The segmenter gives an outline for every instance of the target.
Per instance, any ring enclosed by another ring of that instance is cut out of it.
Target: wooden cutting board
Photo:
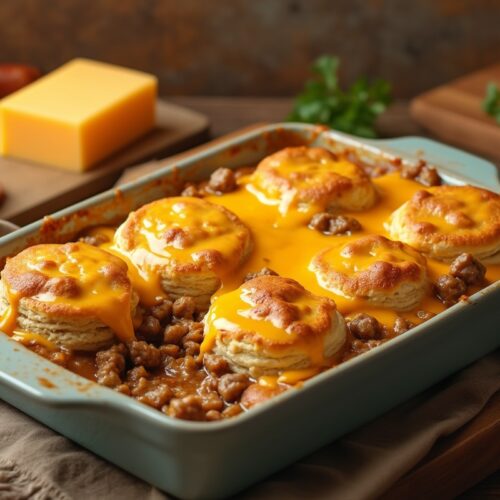
[[[482,103],[488,82],[495,82],[500,88],[500,63],[463,77],[418,96],[411,102],[411,114],[415,120],[430,131],[437,137],[445,141],[471,150],[500,161],[500,125],[482,110]]]
[[[15,159],[0,157],[0,182],[5,188],[7,196],[0,208],[0,219],[5,219],[20,225],[24,225],[104,190],[112,186],[126,167],[154,158],[160,158],[200,143],[208,137],[208,120],[203,114],[163,101],[157,101],[157,127],[147,135],[133,144],[120,151],[89,172],[81,173],[70,172]]]
[[[479,415],[462,428],[450,435],[439,440],[421,462],[404,476],[383,495],[380,500],[415,500],[436,498],[437,499],[450,499],[456,497],[488,476],[500,470],[500,392],[493,396]],[[484,497],[478,491],[478,495],[469,498],[490,498],[485,493]],[[499,497],[492,494],[491,498]]]

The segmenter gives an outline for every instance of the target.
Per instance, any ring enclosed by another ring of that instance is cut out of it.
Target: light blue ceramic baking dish
[[[212,498],[228,496],[278,470],[380,414],[499,346],[498,308],[500,289],[497,283],[473,296],[469,303],[460,303],[437,317],[380,347],[313,378],[300,389],[292,390],[236,418],[221,422],[199,423],[174,420],[130,398],[85,380],[37,356],[4,335],[0,335],[0,396],[6,401],[92,451],[162,489],[182,498]],[[251,165],[266,155],[288,144],[312,143],[333,149],[354,148],[368,161],[391,161],[396,156],[410,162],[423,156],[437,167],[448,182],[470,182],[498,192],[497,172],[492,164],[463,152],[426,139],[414,138],[374,141],[363,141],[338,133],[300,124],[279,124],[262,127],[238,138],[224,142],[117,190],[110,190],[0,239],[0,258],[36,242],[66,240],[88,224],[108,223],[124,217],[128,211],[150,200],[172,194],[181,179],[202,179],[217,167]]]

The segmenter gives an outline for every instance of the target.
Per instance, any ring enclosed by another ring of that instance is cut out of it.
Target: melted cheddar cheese
[[[245,183],[246,189],[252,192],[263,204],[277,207],[279,214],[273,222],[276,227],[295,227],[305,224],[316,213],[324,211],[328,205],[329,198],[319,192],[323,184],[327,182],[332,182],[332,177],[342,184],[342,179],[357,179],[360,175],[359,167],[350,162],[343,159],[336,159],[325,157],[318,159],[313,159],[306,156],[298,156],[300,157],[276,160],[268,159],[267,165],[282,182],[272,183],[266,176],[266,172],[260,172],[258,168],[252,176],[248,177]],[[304,200],[300,194],[306,190],[316,191],[316,195]]]
[[[388,242],[378,240],[368,242],[361,244],[353,244],[347,243],[334,245],[327,251],[323,255],[323,260],[341,271],[352,273],[364,271],[377,262],[384,261],[395,265],[405,262],[418,262],[423,260],[416,251],[403,247],[389,246]]]
[[[131,279],[136,285],[143,301],[152,305],[158,296],[163,296],[160,280],[162,274],[182,277],[189,273],[212,273],[219,278],[232,271],[243,258],[250,238],[246,227],[219,205],[215,205],[200,199],[179,197],[159,200],[144,207],[136,212],[118,229],[114,244],[108,248],[127,260],[131,273]]]
[[[41,335],[33,332],[28,332],[21,330],[17,329],[13,331],[12,338],[15,340],[27,345],[33,344],[37,344],[43,346],[48,349],[54,351],[58,349],[57,345],[49,341],[48,339]]]
[[[363,312],[373,316],[386,326],[392,327],[398,315],[418,325],[422,320],[416,313],[420,310],[436,314],[444,310],[444,305],[432,295],[430,289],[419,306],[412,310],[399,313],[371,305],[361,298],[350,299],[333,293],[321,287],[309,266],[314,255],[328,247],[344,245],[363,235],[378,234],[389,237],[384,225],[391,213],[407,201],[418,191],[423,189],[422,185],[414,181],[401,178],[399,173],[392,173],[373,179],[379,200],[371,209],[361,212],[341,212],[355,218],[362,224],[362,230],[350,236],[328,236],[307,227],[307,223],[312,213],[298,209],[282,212],[278,198],[267,197],[256,191],[252,174],[244,176],[238,180],[239,186],[236,191],[219,196],[206,196],[207,200],[224,206],[236,214],[251,231],[254,239],[254,248],[246,262],[238,269],[222,277],[222,286],[214,297],[211,312],[216,312],[218,318],[225,318],[228,325],[237,325],[241,328],[257,329],[261,334],[270,338],[288,338],[288,333],[265,321],[257,321],[245,317],[245,310],[249,307],[235,291],[241,284],[245,275],[267,266],[282,276],[293,278],[315,295],[330,297],[334,299],[340,312],[345,316]],[[391,255],[387,256],[383,247],[357,255],[338,255],[338,259],[343,265],[357,269],[363,269],[378,259],[403,260],[408,259],[407,254],[391,251]],[[435,280],[438,276],[449,272],[449,265],[433,259],[427,259],[427,267],[430,280]],[[488,265],[486,277],[490,283],[500,279],[500,265]],[[143,275],[139,286],[155,290],[157,278]],[[208,351],[213,345],[215,332],[209,329],[201,350]],[[139,283],[133,271],[130,277],[136,287]],[[287,373],[283,377],[293,379],[295,375]],[[478,288],[471,288],[470,293],[475,292]],[[303,379],[300,372],[297,379]],[[282,222],[286,214],[286,223]]]
[[[30,254],[27,258],[17,259],[15,270],[20,276],[38,273],[47,279],[70,279],[75,281],[75,291],[70,294],[65,293],[59,294],[43,287],[33,292],[29,286],[14,287],[10,285],[8,280],[2,280],[9,306],[6,312],[0,320],[0,329],[20,339],[37,341],[39,335],[29,332],[23,332],[16,328],[20,300],[24,297],[46,305],[45,312],[50,315],[57,305],[62,306],[68,315],[75,314],[93,316],[112,329],[120,340],[127,342],[135,338],[130,311],[131,307],[131,295],[130,286],[124,285],[122,281],[109,278],[106,255],[101,249],[82,243],[73,243],[64,245],[40,245],[29,248]],[[21,278],[18,283],[24,284]]]
[[[378,201],[371,209],[361,212],[341,212],[355,218],[362,224],[362,230],[350,236],[327,236],[306,226],[303,214],[291,211],[286,215],[291,220],[289,224],[282,226],[275,224],[282,217],[275,203],[266,204],[262,197],[255,196],[250,176],[243,177],[239,180],[240,188],[234,192],[219,196],[209,196],[207,200],[223,205],[236,214],[252,231],[255,243],[254,250],[242,268],[224,280],[218,295],[239,287],[246,273],[255,271],[267,266],[282,276],[293,278],[314,294],[330,297],[334,299],[340,312],[345,315],[363,312],[374,316],[385,325],[392,326],[397,316],[396,312],[369,305],[362,299],[349,299],[332,293],[320,286],[313,272],[308,269],[312,257],[320,251],[330,246],[346,244],[362,235],[377,234],[389,237],[384,225],[391,213],[424,187],[413,180],[402,179],[398,173],[392,173],[373,179],[378,193]],[[422,322],[416,315],[417,309],[439,314],[445,307],[429,293],[415,310],[398,314],[416,323]],[[429,258],[427,262],[430,279],[434,281],[439,275],[449,273],[449,265]],[[349,265],[362,268],[371,261],[371,256],[358,255],[349,259]],[[489,265],[486,277],[491,283],[500,279],[500,265]]]
[[[460,191],[460,199],[457,199],[456,195],[442,194],[438,187],[438,191],[434,188],[428,188],[429,193],[440,192],[437,204],[432,197],[423,200],[420,208],[415,211],[415,222],[432,224],[442,233],[455,233],[459,234],[472,228],[479,228],[484,225],[490,223],[489,218],[491,217],[490,206],[482,200],[481,192],[473,189],[464,189]]]
[[[153,305],[159,301],[165,294],[161,287],[158,275],[151,273],[142,271],[132,263],[128,255],[120,250],[114,243],[115,228],[107,226],[97,226],[86,231],[86,236],[99,238],[102,237],[103,241],[99,246],[120,258],[127,264],[128,270],[128,276],[135,290],[139,295],[141,302],[145,305]]]
[[[137,249],[146,249],[160,259],[171,260],[182,263],[196,263],[201,261],[205,250],[215,248],[221,255],[224,262],[230,260],[235,243],[234,225],[225,213],[196,199],[190,199],[188,204],[182,197],[175,199],[166,199],[174,203],[160,203],[150,205],[150,209],[145,211],[140,221],[139,236],[135,242]],[[166,237],[166,231],[174,233],[171,238]]]
[[[307,338],[302,337],[288,328],[284,328],[273,323],[272,319],[255,316],[253,312],[254,304],[248,298],[248,291],[243,287],[217,297],[210,308],[205,321],[208,328],[205,332],[205,337],[201,347],[201,352],[203,353],[211,350],[214,344],[219,330],[239,332],[256,332],[268,341],[275,345],[285,344],[295,344],[300,349],[307,352],[312,365],[320,367],[325,366],[326,360],[324,354],[324,335],[314,335]],[[297,308],[298,314],[296,319],[306,323],[314,321],[319,298],[309,295],[302,295],[293,304]]]

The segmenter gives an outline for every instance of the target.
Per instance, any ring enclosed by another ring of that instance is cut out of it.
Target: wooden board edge
[[[500,469],[500,453],[493,443],[500,443],[500,392],[497,392],[473,420],[453,434],[438,441],[426,457],[409,472],[394,484],[386,493],[381,496],[381,500],[398,500],[402,498],[406,500],[417,500],[421,498],[453,498],[481,481],[491,474]]]
[[[423,96],[420,96],[411,101],[410,108],[410,112],[413,119],[425,129],[429,131],[438,138],[444,141],[465,149],[469,149],[473,152],[486,156],[495,161],[500,161],[500,149],[498,142],[500,135],[500,125],[496,131],[491,125],[481,121],[472,119],[447,109],[434,107],[427,104]],[[475,134],[470,133],[471,129],[474,129]],[[480,139],[477,140],[478,131]]]

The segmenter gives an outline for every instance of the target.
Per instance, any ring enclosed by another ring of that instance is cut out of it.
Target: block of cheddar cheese
[[[155,124],[155,104],[157,92],[157,81],[155,77],[146,73],[85,59],[75,59],[33,83],[0,101],[0,154],[76,171],[88,170],[105,158],[149,131]]]

